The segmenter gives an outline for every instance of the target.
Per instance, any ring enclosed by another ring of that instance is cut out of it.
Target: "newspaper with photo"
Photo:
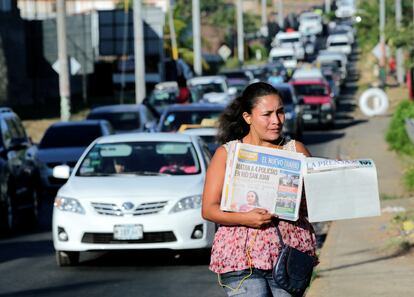
[[[306,191],[306,197],[308,212],[308,217],[310,222],[317,222],[364,217],[376,216],[380,215],[380,207],[378,185],[376,168],[373,160],[369,159],[343,160],[337,160],[318,158],[307,158],[306,163],[307,171],[304,177],[304,183]]]
[[[228,152],[226,166],[226,170],[221,203],[221,209],[226,211],[245,212],[255,208],[263,208],[283,219],[294,221],[298,219],[302,193],[303,175],[305,171],[305,158],[304,154],[289,151],[269,148],[236,142],[230,142],[228,145]]]

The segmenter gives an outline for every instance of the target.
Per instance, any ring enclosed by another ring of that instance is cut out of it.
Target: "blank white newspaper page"
[[[304,177],[304,181],[308,212],[309,222],[317,222],[375,216],[380,215],[380,207],[377,174],[375,164],[371,159],[346,160],[335,160],[319,158],[307,158],[307,171]]]

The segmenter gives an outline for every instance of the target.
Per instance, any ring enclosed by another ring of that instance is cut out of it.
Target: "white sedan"
[[[52,230],[58,266],[76,265],[79,261],[80,252],[102,250],[146,249],[165,249],[178,250],[211,248],[215,228],[214,224],[201,218],[201,199],[206,171],[210,158],[207,146],[198,136],[170,133],[132,133],[101,137],[91,144],[80,159],[69,177],[69,168],[64,165],[55,168],[54,173],[56,178],[70,177],[67,182],[58,192],[54,202]]]

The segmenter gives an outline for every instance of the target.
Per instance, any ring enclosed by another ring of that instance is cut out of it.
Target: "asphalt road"
[[[45,199],[42,204],[40,225],[33,232],[22,231],[10,238],[0,238],[0,297],[9,296],[86,296],[91,297],[114,296],[178,296],[182,297],[189,296],[209,297],[224,296],[222,290],[217,284],[217,276],[208,270],[208,255],[190,254],[177,255],[163,251],[139,252],[132,252],[90,253],[81,255],[81,263],[78,267],[59,268],[56,264],[50,229],[52,199]],[[340,156],[339,140],[346,136],[346,128],[356,124],[351,115],[355,106],[354,97],[356,90],[355,82],[358,78],[357,73],[353,72],[342,95],[338,109],[336,126],[331,130],[319,130],[315,128],[305,132],[303,141],[310,150],[313,155],[334,158]]]

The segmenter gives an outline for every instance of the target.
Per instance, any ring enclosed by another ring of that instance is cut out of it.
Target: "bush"
[[[391,149],[399,153],[410,155],[414,155],[414,146],[409,138],[405,129],[405,118],[414,118],[414,104],[407,100],[403,100],[397,107],[394,113],[387,131],[386,135],[386,139]]]
[[[261,54],[262,59],[260,60],[266,60],[268,56],[268,52],[265,46],[259,43],[254,43],[249,46],[250,57],[253,59],[255,59],[256,55],[256,51],[259,51]]]

